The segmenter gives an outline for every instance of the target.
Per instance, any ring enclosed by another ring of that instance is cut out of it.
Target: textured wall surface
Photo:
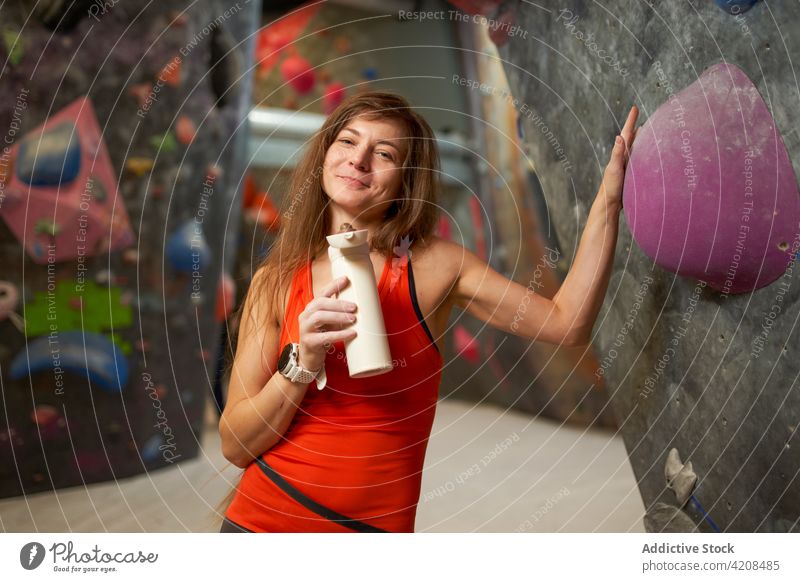
[[[12,148],[48,119],[84,95],[91,104],[115,178],[102,194],[87,181],[86,208],[103,214],[126,208],[133,237],[124,248],[92,247],[80,255],[47,264],[36,263],[5,220],[0,225],[0,258],[3,282],[19,294],[18,302],[0,316],[0,363],[2,395],[0,406],[0,497],[125,477],[190,459],[197,454],[207,395],[214,380],[221,320],[214,315],[222,266],[230,270],[232,247],[222,257],[223,239],[237,236],[239,213],[236,198],[244,157],[246,116],[250,101],[252,35],[258,22],[259,2],[233,3],[220,0],[192,4],[172,0],[135,2],[17,2],[0,8],[4,31],[0,48],[0,130],[6,145]],[[65,183],[63,147],[69,143],[69,132],[37,148],[38,137],[32,142],[25,160],[3,149],[0,212],[31,202],[33,195],[11,183],[23,167],[61,179],[64,189],[85,186]],[[50,199],[40,196],[38,206],[47,206],[56,225],[26,236],[51,232],[56,246],[72,243],[57,234],[74,228],[81,215],[64,212],[64,199],[55,186]],[[35,339],[44,339],[41,367],[16,376],[11,361],[25,366]],[[127,374],[116,377],[121,368],[102,360],[112,340]],[[98,352],[86,352],[80,334],[92,332]],[[78,128],[78,133],[90,152],[101,143]],[[113,224],[89,220],[88,229],[111,228]],[[91,156],[81,159],[81,169],[93,165]]]
[[[800,313],[797,265],[772,284],[751,294],[726,295],[658,268],[635,245],[623,217],[609,292],[595,330],[595,344],[645,505],[652,509],[660,501],[677,507],[675,495],[665,486],[664,467],[669,448],[676,447],[684,460],[691,460],[699,480],[693,494],[721,531],[797,531],[800,514],[800,440],[797,436],[800,402],[797,318]],[[616,134],[632,103],[641,107],[640,124],[674,93],[694,82],[706,67],[724,60],[739,65],[753,81],[771,110],[786,145],[796,174],[800,168],[800,137],[796,131],[799,100],[795,64],[800,56],[800,6],[795,2],[758,2],[748,13],[727,14],[712,2],[578,1],[561,3],[559,8],[520,3],[516,22],[528,32],[526,39],[516,35],[500,50],[514,95],[520,99],[520,116],[565,255],[572,256]],[[685,509],[702,531],[714,528],[692,500]],[[650,514],[646,527],[661,530],[660,520]]]

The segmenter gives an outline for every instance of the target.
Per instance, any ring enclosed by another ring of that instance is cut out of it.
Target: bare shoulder
[[[451,274],[457,276],[458,268],[463,259],[464,248],[457,244],[441,238],[437,236],[433,236],[428,240],[426,245],[412,248],[414,269],[416,274],[419,269],[438,271],[440,277],[446,274],[449,280]]]
[[[450,284],[455,283],[465,264],[473,262],[477,257],[470,251],[460,244],[433,235],[426,246],[413,250],[415,273],[418,265],[423,268],[429,268],[438,273],[439,277],[445,276]]]
[[[458,281],[465,258],[466,249],[458,244],[441,238],[437,236],[433,236],[428,240],[426,245],[418,248],[412,248],[412,257],[415,279],[417,283],[418,294],[427,296],[432,299],[435,305],[439,306],[449,302],[450,296]]]

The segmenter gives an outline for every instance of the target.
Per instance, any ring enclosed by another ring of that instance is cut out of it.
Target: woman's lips
[[[351,186],[362,187],[366,187],[367,185],[357,179],[348,177],[346,176],[339,176],[339,178],[343,180],[343,181]]]

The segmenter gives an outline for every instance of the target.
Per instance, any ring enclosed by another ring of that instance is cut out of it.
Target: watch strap
[[[307,384],[316,379],[317,386],[318,390],[323,390],[327,380],[325,372],[324,363],[321,369],[315,372],[309,370],[300,366],[298,361],[299,357],[299,343],[292,343],[292,353],[287,367],[280,373],[293,382]]]

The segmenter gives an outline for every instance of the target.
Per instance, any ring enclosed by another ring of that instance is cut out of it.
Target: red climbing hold
[[[480,348],[477,341],[463,326],[457,325],[454,330],[454,343],[457,354],[472,364],[477,364],[480,360]]]

